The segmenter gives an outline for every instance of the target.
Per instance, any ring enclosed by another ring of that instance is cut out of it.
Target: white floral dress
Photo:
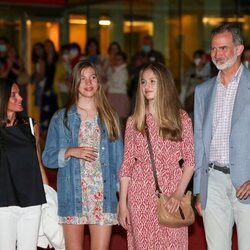
[[[73,216],[63,217],[59,218],[61,223],[72,224],[85,224],[108,225],[113,225],[117,224],[117,215],[110,213],[103,213],[103,189],[103,182],[102,171],[99,157],[98,153],[97,159],[92,162],[88,162],[80,159],[81,174],[82,194],[82,217]],[[100,129],[98,125],[97,118],[97,114],[94,119],[90,120],[90,119],[82,121],[81,124],[79,134],[79,146],[90,146],[96,148],[99,152],[100,138]]]

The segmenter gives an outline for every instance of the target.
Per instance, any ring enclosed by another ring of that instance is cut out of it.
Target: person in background
[[[104,85],[106,78],[106,73],[104,69],[105,63],[105,58],[101,55],[99,43],[97,39],[93,38],[89,38],[87,41],[84,54],[82,58],[83,60],[87,60],[94,64],[99,72],[100,76],[102,78],[102,82]]]
[[[45,59],[45,53],[44,44],[39,42],[33,45],[31,57],[33,66],[33,69],[31,77],[31,84],[33,84],[34,88],[34,105],[36,108],[37,117],[38,117],[40,123],[40,116],[42,105],[42,97],[46,80],[45,69],[45,64],[46,66]]]
[[[14,80],[12,81],[16,81],[20,72],[21,65],[20,67],[21,62],[19,60],[19,56],[18,58],[17,52],[14,47],[10,46],[8,46],[8,49],[6,55],[5,61],[6,65],[5,66],[5,70],[2,72],[1,77],[4,78],[8,78]]]
[[[55,92],[57,96],[57,100],[59,108],[60,108],[64,107],[67,101],[68,97],[69,88],[69,84],[71,72],[71,64],[69,50],[70,49],[69,45],[63,45],[60,50],[59,60],[56,65],[55,75],[54,80],[54,86]]]
[[[245,46],[242,54],[242,62],[245,67],[249,69],[250,69],[250,46]]]
[[[115,57],[117,53],[122,52],[122,51],[121,47],[119,43],[114,41],[115,42],[111,42],[108,48],[108,56],[107,61],[108,65],[112,67],[115,63]]]
[[[85,226],[88,225],[91,237],[91,249],[99,249],[108,250],[111,236],[112,226],[117,224],[117,198],[116,193],[118,190],[118,172],[122,161],[123,153],[123,145],[119,127],[119,122],[116,114],[109,104],[104,93],[100,79],[95,66],[90,62],[81,60],[75,66],[72,73],[72,79],[69,90],[69,99],[66,107],[55,113],[50,123],[45,146],[43,153],[43,160],[46,166],[50,168],[58,168],[58,175],[57,179],[58,189],[58,213],[64,230],[66,249],[83,249],[84,243],[84,234]]]
[[[58,61],[58,54],[55,48],[55,46],[52,40],[48,39],[44,42],[45,54],[45,75],[46,79],[42,96],[42,106],[40,116],[41,131],[44,138],[47,132],[49,122],[51,118],[55,112],[58,108],[57,99],[57,97],[55,93],[54,79],[56,67],[56,65]]]
[[[194,51],[193,56],[193,61],[190,68],[189,68],[184,77],[184,79],[183,83],[181,87],[180,101],[182,102],[185,109],[193,118],[194,104],[194,92],[196,85],[201,83],[210,78],[211,76],[211,68],[210,59],[209,61],[205,51],[201,49]]]
[[[115,66],[115,57],[117,53],[122,52],[122,50],[118,42],[111,42],[108,48],[108,56],[104,58],[104,64],[103,69],[105,77],[104,78],[104,82],[108,81],[107,80],[107,75],[106,75],[109,70]]]
[[[127,230],[128,242],[128,249],[188,249],[188,227],[176,228],[170,228],[158,224],[155,185],[147,141],[145,134],[145,126],[148,129],[153,150],[154,159],[156,164],[156,169],[160,187],[163,192],[171,197],[168,208],[170,212],[177,211],[188,184],[193,174],[194,166],[193,132],[191,120],[186,112],[181,109],[176,88],[171,74],[167,68],[163,65],[158,63],[152,63],[142,69],[140,73],[137,94],[136,105],[134,114],[128,118],[125,134],[125,150],[123,163],[120,172],[120,187],[119,214],[118,218],[121,225]],[[180,165],[183,159],[184,164]]]
[[[135,102],[137,86],[138,81],[139,77],[139,73],[141,69],[142,68],[149,63],[160,63],[164,64],[165,63],[165,59],[162,53],[154,49],[153,38],[152,36],[148,35],[147,35],[143,37],[142,48],[140,51],[136,52],[131,61],[131,65],[129,65],[129,70],[130,74],[129,74],[131,77],[128,90],[128,95],[129,95],[131,99],[130,112],[132,114],[134,110],[135,106]]]
[[[89,60],[91,63],[95,64],[99,63],[100,57],[100,51],[99,42],[94,38],[89,38],[87,41],[85,48],[83,59],[85,60]]]
[[[238,250],[249,249],[250,213],[250,170],[249,159],[250,137],[250,71],[241,64],[241,56],[244,49],[243,42],[239,28],[232,24],[224,24],[215,28],[211,34],[211,57],[219,72],[217,76],[197,86],[195,92],[194,130],[195,138],[195,155],[196,165],[194,179],[194,194],[197,195],[196,204],[196,208],[198,212],[202,216],[208,248],[210,250],[231,249],[232,239],[232,231],[234,223],[236,223],[238,244]]]
[[[132,58],[131,63],[128,67],[129,71],[130,81],[129,79],[128,90],[128,95],[130,98],[130,105],[129,114],[133,114],[134,112],[135,105],[136,99],[136,92],[138,87],[139,75],[139,74],[141,70],[145,65],[145,62],[143,57],[140,53],[136,53]]]
[[[7,38],[2,36],[0,38],[0,77],[4,77],[5,75],[4,76],[7,66],[7,53],[9,46],[9,42]]]
[[[128,118],[129,108],[129,100],[127,95],[128,73],[126,61],[126,54],[123,52],[119,52],[115,54],[114,59],[114,63],[113,67],[109,68],[107,74],[107,97],[111,105],[117,112],[119,116],[122,130],[124,132],[127,116]]]
[[[74,67],[82,57],[81,49],[78,43],[77,43],[74,42],[69,44],[69,54],[71,65],[71,69],[75,68]]]
[[[17,250],[36,250],[41,212],[41,205],[47,202],[46,201],[43,184],[48,184],[48,180],[41,159],[41,152],[39,142],[39,129],[38,124],[33,124],[33,120],[27,117],[22,114],[23,108],[18,83],[5,78],[0,78],[0,249]]]
[[[140,52],[141,55],[144,59],[145,63],[152,63],[156,62],[164,64],[165,63],[165,59],[161,52],[158,51],[154,49],[153,38],[153,37],[149,35],[145,35],[143,39],[142,49]]]

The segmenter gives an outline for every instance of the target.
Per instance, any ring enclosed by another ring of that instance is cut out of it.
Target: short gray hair
[[[234,24],[226,23],[212,30],[211,34],[211,38],[213,38],[215,35],[220,34],[224,32],[230,32],[232,35],[233,39],[233,43],[237,45],[243,44],[243,40],[240,29]]]

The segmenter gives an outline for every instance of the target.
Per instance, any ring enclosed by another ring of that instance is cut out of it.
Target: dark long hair
[[[38,42],[34,44],[32,48],[31,59],[32,59],[32,63],[34,63],[34,64],[38,62],[40,60],[38,59],[43,59],[45,62],[45,51],[44,44],[40,42]],[[43,52],[43,54],[41,55],[37,55],[36,52],[36,48],[39,47]]]
[[[10,98],[12,85],[14,84],[11,80],[3,78],[0,78],[0,127],[4,126],[6,125],[8,120],[7,115],[7,110],[9,98]]]
[[[11,95],[11,91],[13,84],[17,84],[16,82],[6,78],[0,78],[0,127],[5,127],[8,123],[7,111],[8,109],[8,102]],[[23,114],[21,113],[17,113],[17,118],[16,116],[17,121],[22,120],[23,118]]]

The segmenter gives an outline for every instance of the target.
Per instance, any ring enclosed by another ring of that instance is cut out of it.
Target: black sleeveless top
[[[17,206],[24,207],[38,205],[46,203],[46,201],[39,164],[36,152],[35,138],[31,133],[30,127],[28,122],[26,122],[10,127],[1,127],[0,130],[0,207],[13,206]]]

